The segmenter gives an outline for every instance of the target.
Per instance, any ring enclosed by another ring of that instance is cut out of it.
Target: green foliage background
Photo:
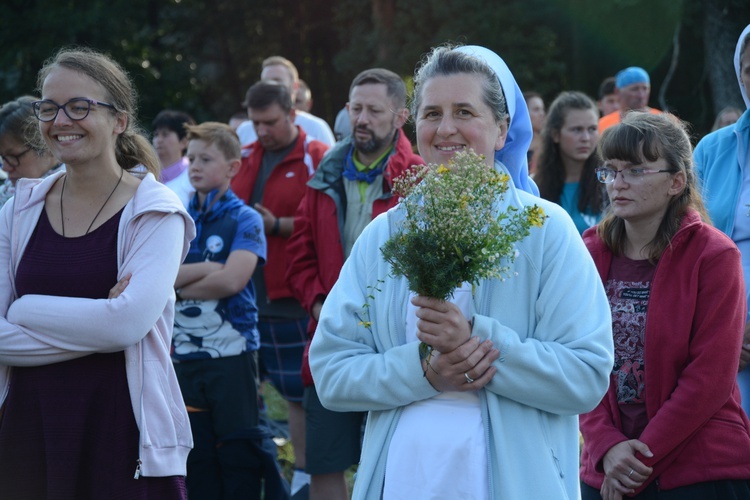
[[[314,112],[332,122],[338,110],[346,103],[350,79],[366,67],[385,66],[409,78],[422,55],[432,46],[450,41],[486,45],[504,56],[523,89],[539,90],[548,102],[564,89],[578,89],[595,96],[600,80],[628,65],[643,65],[652,75],[652,105],[658,106],[657,97],[671,63],[674,34],[679,31],[680,56],[665,95],[667,107],[693,123],[700,134],[708,128],[717,110],[728,104],[743,104],[735,82],[726,82],[728,97],[712,98],[707,76],[716,66],[730,68],[733,45],[716,61],[706,57],[704,31],[710,18],[733,42],[750,19],[750,2],[739,0],[379,0],[279,0],[271,3],[254,0],[5,0],[0,21],[0,103],[24,94],[35,94],[36,71],[61,45],[80,44],[106,51],[127,67],[135,78],[141,95],[141,121],[147,125],[162,108],[181,108],[201,120],[225,120],[239,108],[247,88],[257,79],[263,58],[278,53],[292,59],[314,92]]]

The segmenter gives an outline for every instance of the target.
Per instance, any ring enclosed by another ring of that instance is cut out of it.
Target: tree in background
[[[750,20],[750,16],[748,12],[748,2],[744,0],[705,0],[704,5],[703,41],[705,57],[704,72],[710,85],[713,108],[713,114],[707,118],[713,118],[717,112],[727,106],[734,106],[744,110],[744,103],[738,88],[737,79],[733,63],[733,56],[738,38],[744,28]]]
[[[239,108],[247,88],[259,77],[261,60],[270,55],[283,55],[294,62],[316,96],[314,113],[331,121],[347,99],[349,81],[365,67],[384,66],[409,79],[419,58],[434,45],[451,42],[485,45],[499,52],[509,64],[523,89],[537,90],[549,101],[562,90],[575,89],[595,95],[600,80],[626,66],[641,65],[649,71],[652,78],[652,105],[661,93],[668,108],[694,124],[697,133],[707,132],[717,111],[728,104],[741,104],[732,63],[733,44],[750,16],[750,1],[737,0],[506,0],[500,2],[470,0],[282,0],[267,2],[232,0],[69,0],[63,3],[50,0],[6,0],[0,20],[0,103],[34,91],[36,71],[57,48],[71,44],[87,45],[110,53],[133,74],[141,97],[141,120],[147,124],[159,110],[172,107],[186,110],[199,120],[225,120]]]

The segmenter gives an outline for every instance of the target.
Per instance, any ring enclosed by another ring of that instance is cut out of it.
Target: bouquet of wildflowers
[[[427,165],[414,168],[394,182],[394,189],[403,195],[401,202],[406,214],[400,230],[389,239],[381,249],[395,276],[406,276],[410,290],[420,295],[447,300],[464,281],[477,285],[482,279],[495,278],[505,279],[515,255],[514,244],[529,235],[531,227],[541,227],[546,217],[542,209],[536,205],[522,208],[509,207],[503,212],[499,207],[511,179],[485,163],[484,157],[469,151],[456,154],[448,165]]]

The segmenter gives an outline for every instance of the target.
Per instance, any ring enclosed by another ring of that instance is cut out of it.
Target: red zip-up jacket
[[[740,406],[740,395],[736,380],[739,357],[747,311],[740,253],[732,241],[716,229],[702,222],[697,212],[691,210],[683,218],[680,228],[659,260],[653,278],[645,325],[645,405],[649,421],[639,439],[647,445],[654,455],[649,459],[638,453],[636,457],[654,471],[637,492],[657,480],[660,489],[669,489],[701,482],[724,479],[750,479],[750,422]],[[611,447],[628,439],[620,430],[621,422],[616,393],[616,380],[612,379],[607,394],[593,411],[579,417],[584,443],[581,460],[581,479],[589,486],[600,488],[604,478],[602,460]],[[583,236],[603,281],[607,279],[613,254],[591,227]]]
[[[294,230],[287,246],[288,269],[287,278],[294,295],[309,313],[318,299],[324,299],[337,280],[344,261],[342,236],[345,210],[345,197],[342,173],[346,156],[351,146],[351,137],[336,144],[321,163],[318,170],[308,184],[307,192],[296,214]],[[391,192],[393,181],[411,166],[425,164],[421,157],[413,153],[411,144],[403,132],[399,130],[395,150],[389,158],[383,174],[383,195],[373,203],[372,218],[396,205],[398,197]],[[303,383],[308,386],[313,384],[306,353],[318,322],[311,317],[308,326],[309,340],[303,358],[302,373]]]
[[[309,140],[301,128],[297,127],[299,132],[294,148],[272,171],[265,185],[261,204],[267,208],[277,217],[293,217],[306,191],[306,185],[329,147],[325,144],[315,140]],[[269,300],[274,300],[293,296],[285,277],[288,266],[286,252],[288,238],[266,234],[267,244],[267,259],[264,271],[265,283]],[[243,148],[243,156],[240,169],[231,182],[231,190],[246,203],[249,203],[260,168],[264,150],[261,143],[257,141]]]

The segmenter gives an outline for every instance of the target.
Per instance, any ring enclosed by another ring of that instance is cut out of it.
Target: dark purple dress
[[[74,360],[36,367],[15,367],[11,372],[10,388],[0,426],[0,497],[11,499],[185,499],[184,477],[134,477],[138,458],[139,431],[135,420],[126,377],[124,351],[114,353],[93,354]],[[87,235],[74,238],[66,238],[56,233],[43,211],[20,262],[16,277],[17,295],[34,294],[89,298],[106,298],[117,280],[117,235],[121,211],[101,226]]]

